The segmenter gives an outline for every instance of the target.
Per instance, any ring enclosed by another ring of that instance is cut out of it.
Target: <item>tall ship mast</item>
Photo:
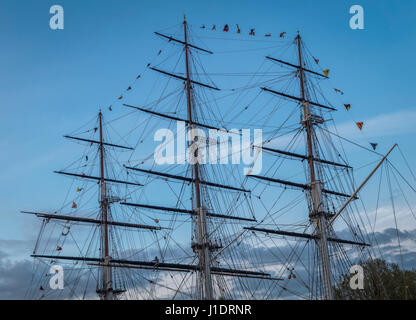
[[[318,70],[311,62],[311,55],[298,33],[293,41],[276,40],[274,54],[267,55],[257,71],[244,73],[206,72],[202,61],[214,56],[213,51],[195,42],[197,38],[185,19],[173,33],[155,32],[168,48],[157,52],[157,64],[149,63],[146,69],[156,77],[153,84],[134,95],[134,83],[145,80],[140,75],[108,109],[109,114],[117,105],[121,116],[108,120],[100,109],[97,117],[66,138],[85,147],[82,156],[65,169],[55,172],[72,179],[70,189],[61,208],[57,210],[21,211],[41,218],[41,228],[32,256],[35,260],[33,280],[26,297],[41,299],[71,298],[112,300],[117,299],[329,299],[343,298],[337,291],[337,286],[352,265],[379,257],[381,253],[375,234],[374,224],[363,220],[363,209],[356,204],[361,200],[361,190],[378,170],[394,171],[387,158],[396,146],[392,146],[385,155],[366,148],[375,158],[364,180],[357,184],[343,143],[350,141],[337,134],[332,114],[337,109],[324,97],[321,83],[329,79],[327,70]],[[60,290],[49,289],[50,267],[57,264],[64,266],[65,288]],[[244,130],[234,128],[263,129],[262,141],[244,144]],[[216,85],[211,76],[225,77],[225,90]],[[248,166],[240,162],[240,151],[253,160]],[[253,170],[262,161],[261,173]],[[303,171],[299,172],[299,160],[303,165]],[[293,60],[283,60],[280,53]],[[284,71],[274,71],[278,64]],[[162,142],[155,151],[155,141]],[[249,37],[256,35],[251,28]],[[223,31],[230,31],[227,24]]]

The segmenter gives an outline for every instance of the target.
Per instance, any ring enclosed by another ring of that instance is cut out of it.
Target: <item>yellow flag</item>
[[[325,70],[323,70],[323,72],[326,78],[327,76],[328,78],[329,71],[331,70],[327,69]]]

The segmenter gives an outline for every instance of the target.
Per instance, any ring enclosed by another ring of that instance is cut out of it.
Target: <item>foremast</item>
[[[112,272],[111,268],[110,263],[111,258],[109,254],[109,247],[108,224],[108,201],[106,188],[104,160],[105,154],[103,139],[102,114],[100,110],[99,115],[99,133],[100,141],[99,145],[100,159],[100,188],[101,192],[100,207],[102,223],[102,259],[104,263],[102,267],[102,288],[98,291],[102,300],[113,300],[112,277]]]

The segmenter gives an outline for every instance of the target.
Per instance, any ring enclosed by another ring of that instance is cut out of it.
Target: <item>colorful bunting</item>
[[[374,151],[375,149],[376,151],[376,149],[378,145],[378,143],[370,143],[370,144]]]
[[[286,33],[287,32],[284,32],[280,33],[280,38],[284,38]]]
[[[250,29],[250,33],[249,34],[250,36],[254,36],[255,35],[255,31],[254,30],[256,29]]]
[[[329,77],[328,76],[330,70],[329,69],[325,69],[324,71],[323,69],[323,72],[325,76],[325,77]]]
[[[341,90],[334,88],[334,91],[341,94],[342,96],[344,94]]]
[[[63,236],[67,236],[69,234],[70,230],[71,227],[69,226],[64,227],[68,230],[65,232],[63,230],[62,235]]]
[[[345,107],[347,111],[350,110],[351,106],[350,104],[344,104]]]
[[[228,24],[226,24],[223,29],[224,32],[228,32],[229,31],[229,27]]]
[[[363,126],[364,123],[362,122],[356,122],[357,127],[361,130],[362,130]]]

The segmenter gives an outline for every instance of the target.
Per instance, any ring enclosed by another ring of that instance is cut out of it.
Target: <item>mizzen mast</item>
[[[325,299],[333,300],[333,290],[331,278],[331,274],[327,236],[327,216],[326,207],[323,202],[322,193],[323,186],[321,181],[316,177],[314,148],[313,139],[313,129],[315,116],[310,112],[309,103],[305,98],[304,78],[302,61],[301,38],[299,34],[296,37],[298,49],[299,69],[300,89],[302,109],[302,123],[306,131],[306,135],[308,155],[308,161],[310,181],[310,194],[312,201],[312,207],[310,207],[309,218],[315,223],[318,236],[317,242],[321,259],[321,267],[322,277],[324,281]]]

